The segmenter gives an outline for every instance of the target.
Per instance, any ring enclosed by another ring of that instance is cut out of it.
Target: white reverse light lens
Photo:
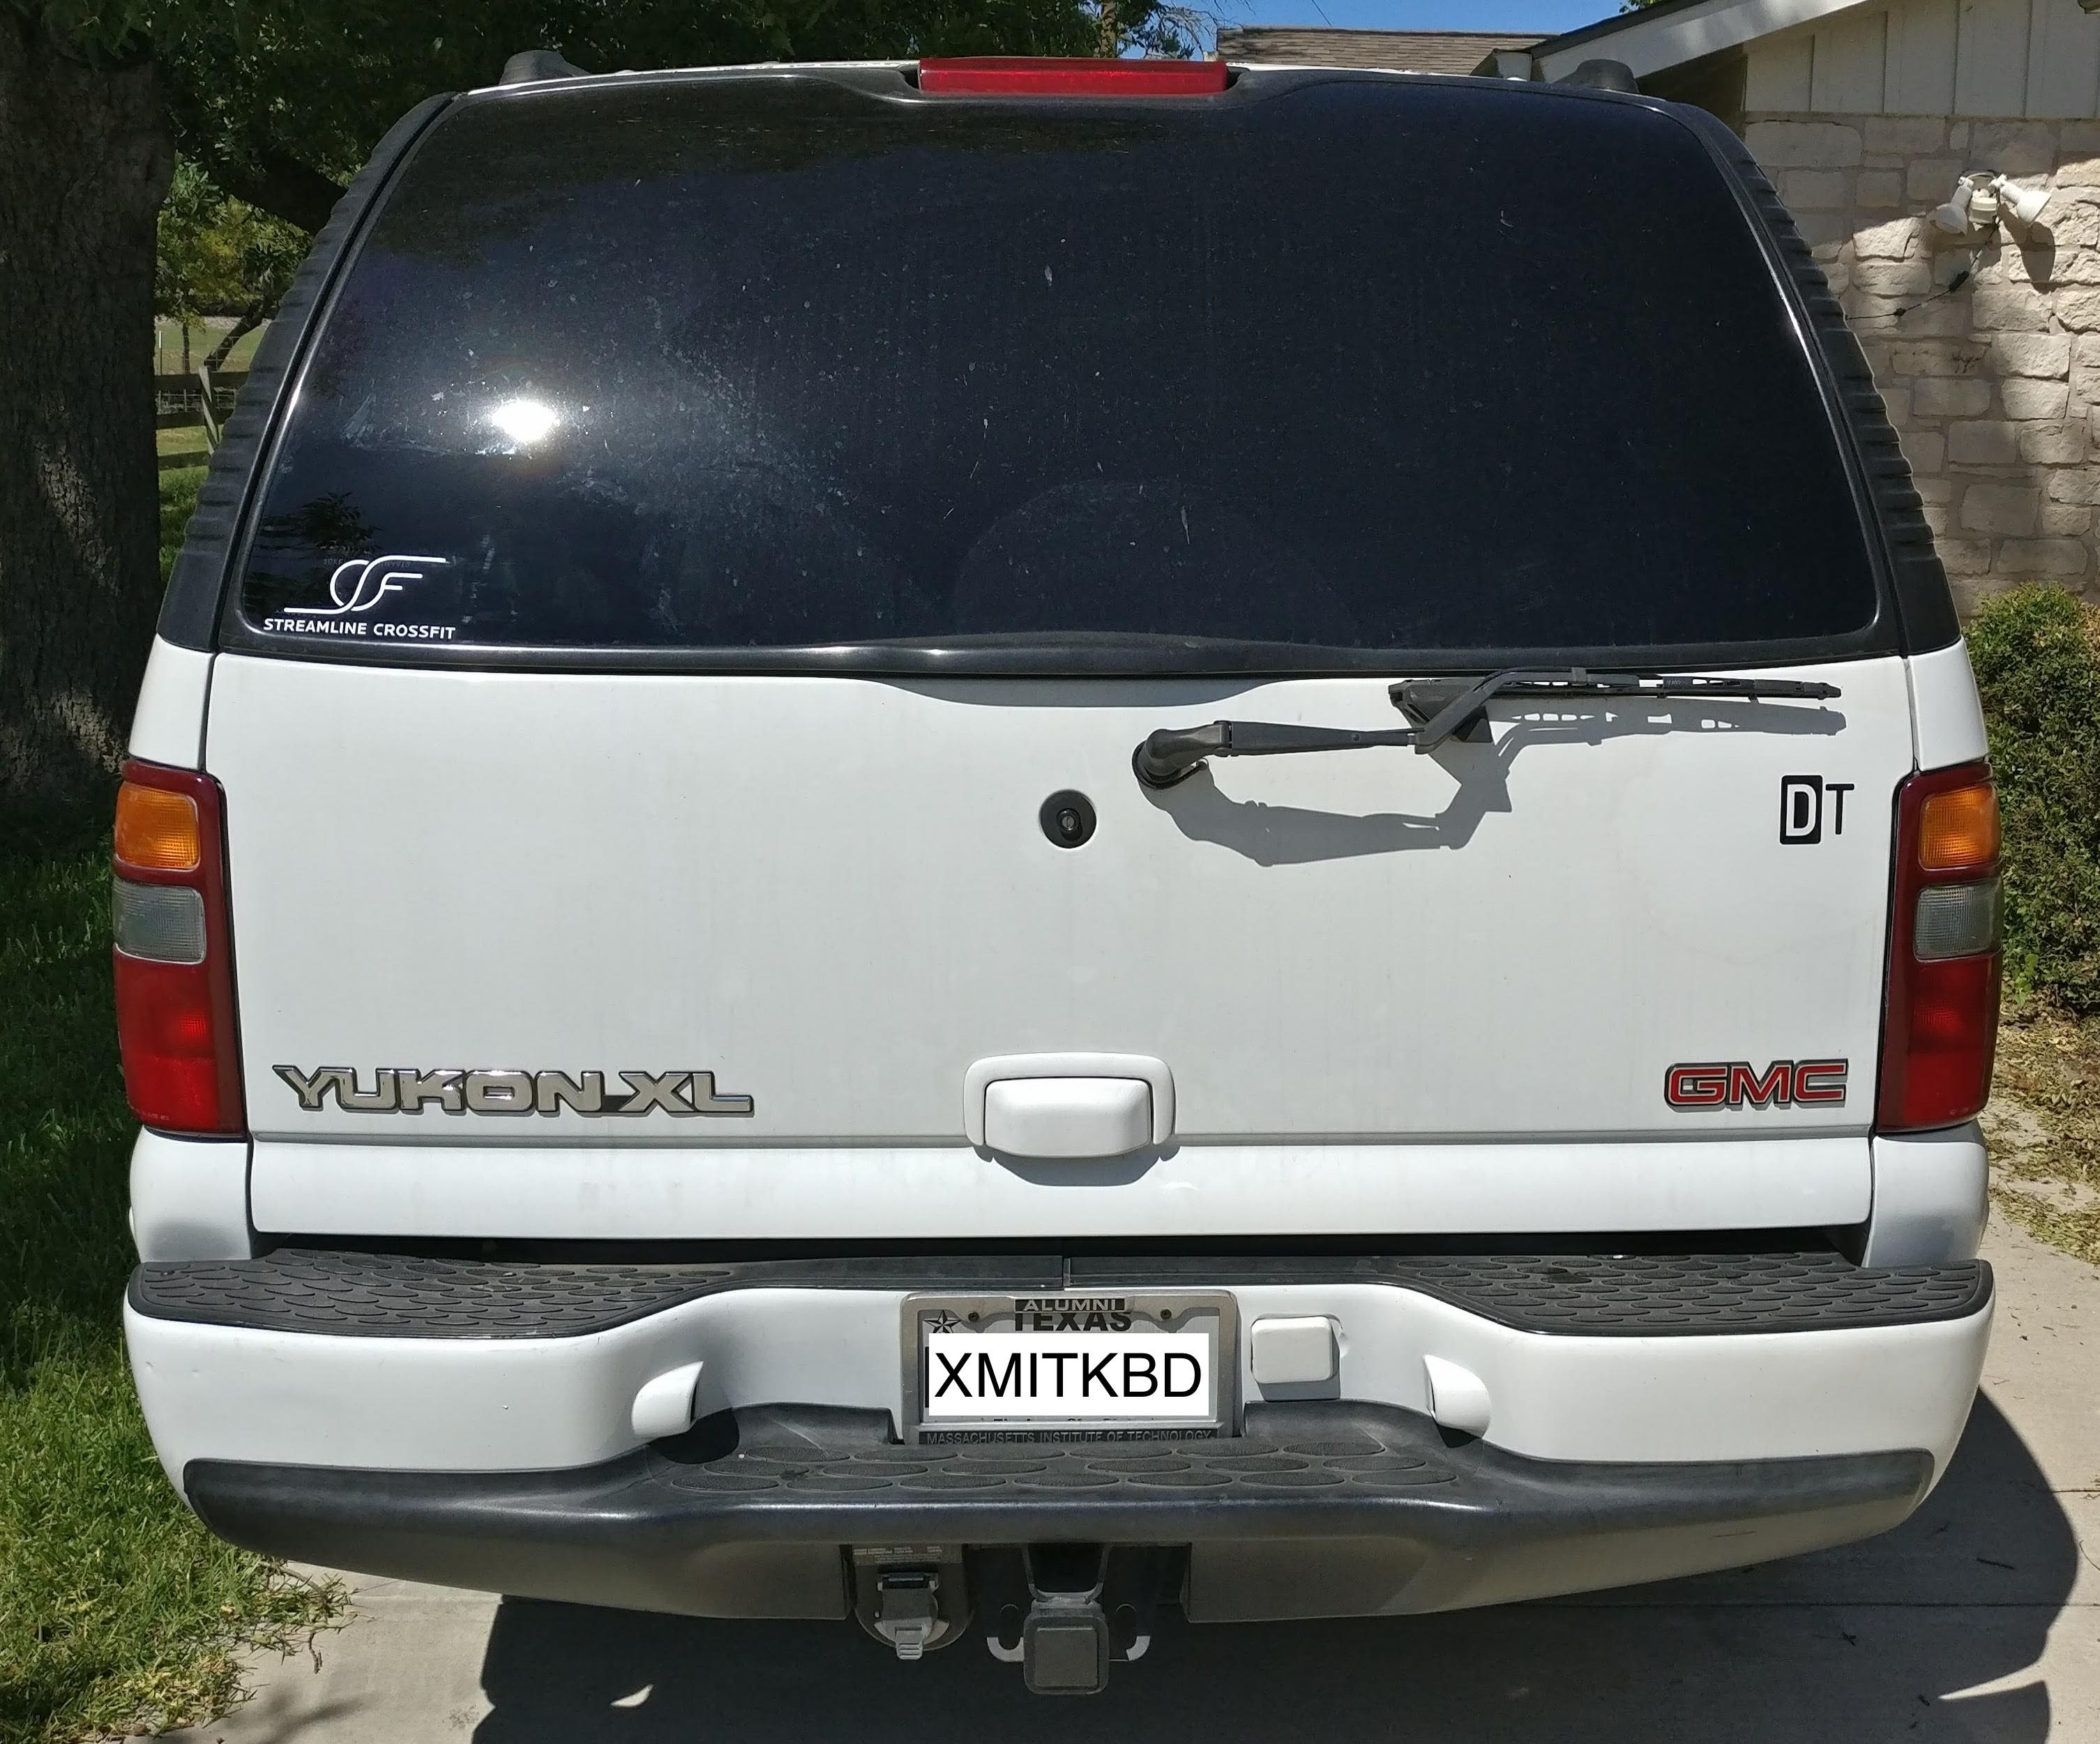
[[[546,437],[560,422],[559,415],[543,401],[522,397],[501,403],[489,413],[489,422],[509,440],[521,446],[528,446]]]
[[[1928,887],[1920,894],[1914,929],[1914,955],[1919,961],[1931,961],[1981,954],[1997,948],[2000,934],[2001,892],[1999,879],[1994,878],[1977,883]]]
[[[131,958],[170,963],[196,964],[205,959],[206,938],[203,896],[199,891],[184,887],[145,885],[120,879],[114,880],[112,909],[116,948]]]

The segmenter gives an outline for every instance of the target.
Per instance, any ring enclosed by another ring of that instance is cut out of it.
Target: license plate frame
[[[1239,1401],[1238,1303],[1232,1293],[1217,1290],[1135,1290],[1112,1289],[960,1293],[931,1291],[909,1293],[902,1303],[902,1435],[907,1443],[927,1445],[1017,1442],[1132,1442],[1215,1438],[1236,1434]],[[1157,1332],[1207,1334],[1210,1341],[1211,1408],[1204,1417],[1008,1416],[928,1417],[929,1356],[926,1332],[969,1331],[996,1338],[1001,1345],[1022,1345],[1031,1333],[1068,1332],[1125,1333],[1137,1341],[1153,1335],[1136,1328],[1140,1321]],[[1114,1324],[1117,1315],[1129,1315],[1129,1326]]]

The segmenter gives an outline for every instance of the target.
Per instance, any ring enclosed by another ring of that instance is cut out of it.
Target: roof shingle
[[[1309,27],[1251,26],[1221,28],[1217,33],[1218,57],[1234,62],[1330,65],[1451,74],[1471,74],[1493,51],[1529,49],[1543,39],[1540,33],[1357,30]]]

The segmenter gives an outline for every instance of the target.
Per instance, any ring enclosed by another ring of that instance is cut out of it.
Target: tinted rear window
[[[816,79],[654,82],[465,101],[428,135],[384,204],[318,340],[255,522],[240,601],[250,631],[309,647],[738,650],[1149,635],[1352,654],[1806,646],[1855,640],[1877,617],[1874,572],[1829,418],[1790,314],[1723,175],[1688,126],[1637,106],[1435,84],[1328,80],[1273,93],[1105,107],[882,99]]]

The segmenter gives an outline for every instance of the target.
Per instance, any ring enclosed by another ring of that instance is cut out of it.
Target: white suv
[[[1943,1473],[1970,1407],[1992,1316],[1982,1143],[1998,978],[1997,821],[1978,703],[1944,579],[1865,364],[1789,219],[1732,136],[1696,111],[1593,90],[1224,64],[934,62],[524,78],[421,107],[382,143],[272,327],[178,564],[139,711],[117,830],[117,980],[137,1145],[129,1349],[165,1470],[214,1530],[270,1552],[499,1592],[716,1616],[858,1617],[906,1658],[975,1632],[1042,1690],[1096,1689],[1170,1603],[1199,1621],[1429,1611],[1680,1574],[1837,1544],[1901,1521]]]

